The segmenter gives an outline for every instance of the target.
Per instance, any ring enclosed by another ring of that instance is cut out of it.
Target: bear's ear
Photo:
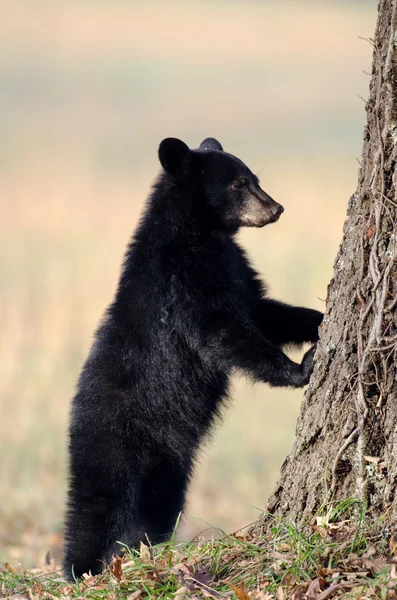
[[[186,144],[180,140],[175,138],[165,138],[160,144],[158,154],[160,162],[165,171],[175,177],[182,177],[188,173],[191,163],[191,154],[190,150]]]
[[[223,147],[222,146],[216,139],[212,138],[207,138],[201,143],[199,148],[202,150],[212,150],[223,151]]]

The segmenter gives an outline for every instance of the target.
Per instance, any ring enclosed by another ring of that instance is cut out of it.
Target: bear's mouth
[[[284,211],[284,209],[282,205],[278,204],[275,207],[271,209],[267,209],[266,212],[265,220],[261,226],[265,226],[265,225],[277,222]]]
[[[240,218],[240,223],[242,226],[255,227],[259,228],[275,222],[279,219],[284,210],[283,206],[274,201],[270,197],[262,198],[254,194],[250,194],[242,208],[242,212]]]

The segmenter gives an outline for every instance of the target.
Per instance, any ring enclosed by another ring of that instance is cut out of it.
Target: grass
[[[183,599],[188,598],[236,598],[240,600],[308,600],[332,598],[393,600],[397,597],[397,540],[383,531],[381,522],[366,524],[364,520],[353,518],[357,511],[357,500],[351,498],[328,512],[328,517],[317,517],[306,532],[298,531],[291,523],[273,519],[267,536],[260,538],[246,534],[223,535],[221,539],[209,541],[200,540],[187,544],[172,542],[153,547],[141,544],[140,552],[123,547],[123,557],[114,557],[110,566],[101,574],[94,577],[87,573],[81,581],[67,583],[49,554],[42,569],[23,570],[16,565],[6,564],[0,572],[0,593],[9,598],[56,598],[72,600],[76,598],[99,599],[105,598],[133,600],[139,598]],[[359,507],[359,515],[364,513],[363,507]]]

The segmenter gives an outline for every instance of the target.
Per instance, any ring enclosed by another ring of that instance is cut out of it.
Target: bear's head
[[[161,142],[159,149],[159,159],[164,170],[173,183],[194,198],[194,202],[198,202],[203,205],[198,208],[201,214],[206,215],[206,221],[210,227],[235,231],[241,226],[262,227],[277,220],[284,210],[282,206],[273,200],[259,185],[258,179],[243,162],[231,154],[224,152],[220,143],[212,138],[206,138],[197,150],[190,150],[186,144],[177,138],[167,138]]]

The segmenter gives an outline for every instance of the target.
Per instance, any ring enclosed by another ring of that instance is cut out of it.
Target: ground
[[[133,600],[139,598],[183,599],[188,598],[236,598],[241,600],[323,600],[327,598],[396,600],[397,596],[397,539],[392,535],[382,530],[382,522],[365,524],[364,509],[352,498],[342,503],[332,511],[314,519],[306,533],[299,532],[290,524],[275,519],[266,537],[256,538],[242,531],[212,542],[198,540],[189,544],[169,543],[152,548],[142,544],[140,552],[126,549],[124,556],[115,558],[109,569],[96,577],[87,576],[81,581],[71,585],[66,583],[51,556],[47,555],[44,567],[26,571],[8,562],[0,572],[0,596],[16,600],[28,599],[37,600],[41,598],[71,600],[79,598],[100,599],[104,598]]]

